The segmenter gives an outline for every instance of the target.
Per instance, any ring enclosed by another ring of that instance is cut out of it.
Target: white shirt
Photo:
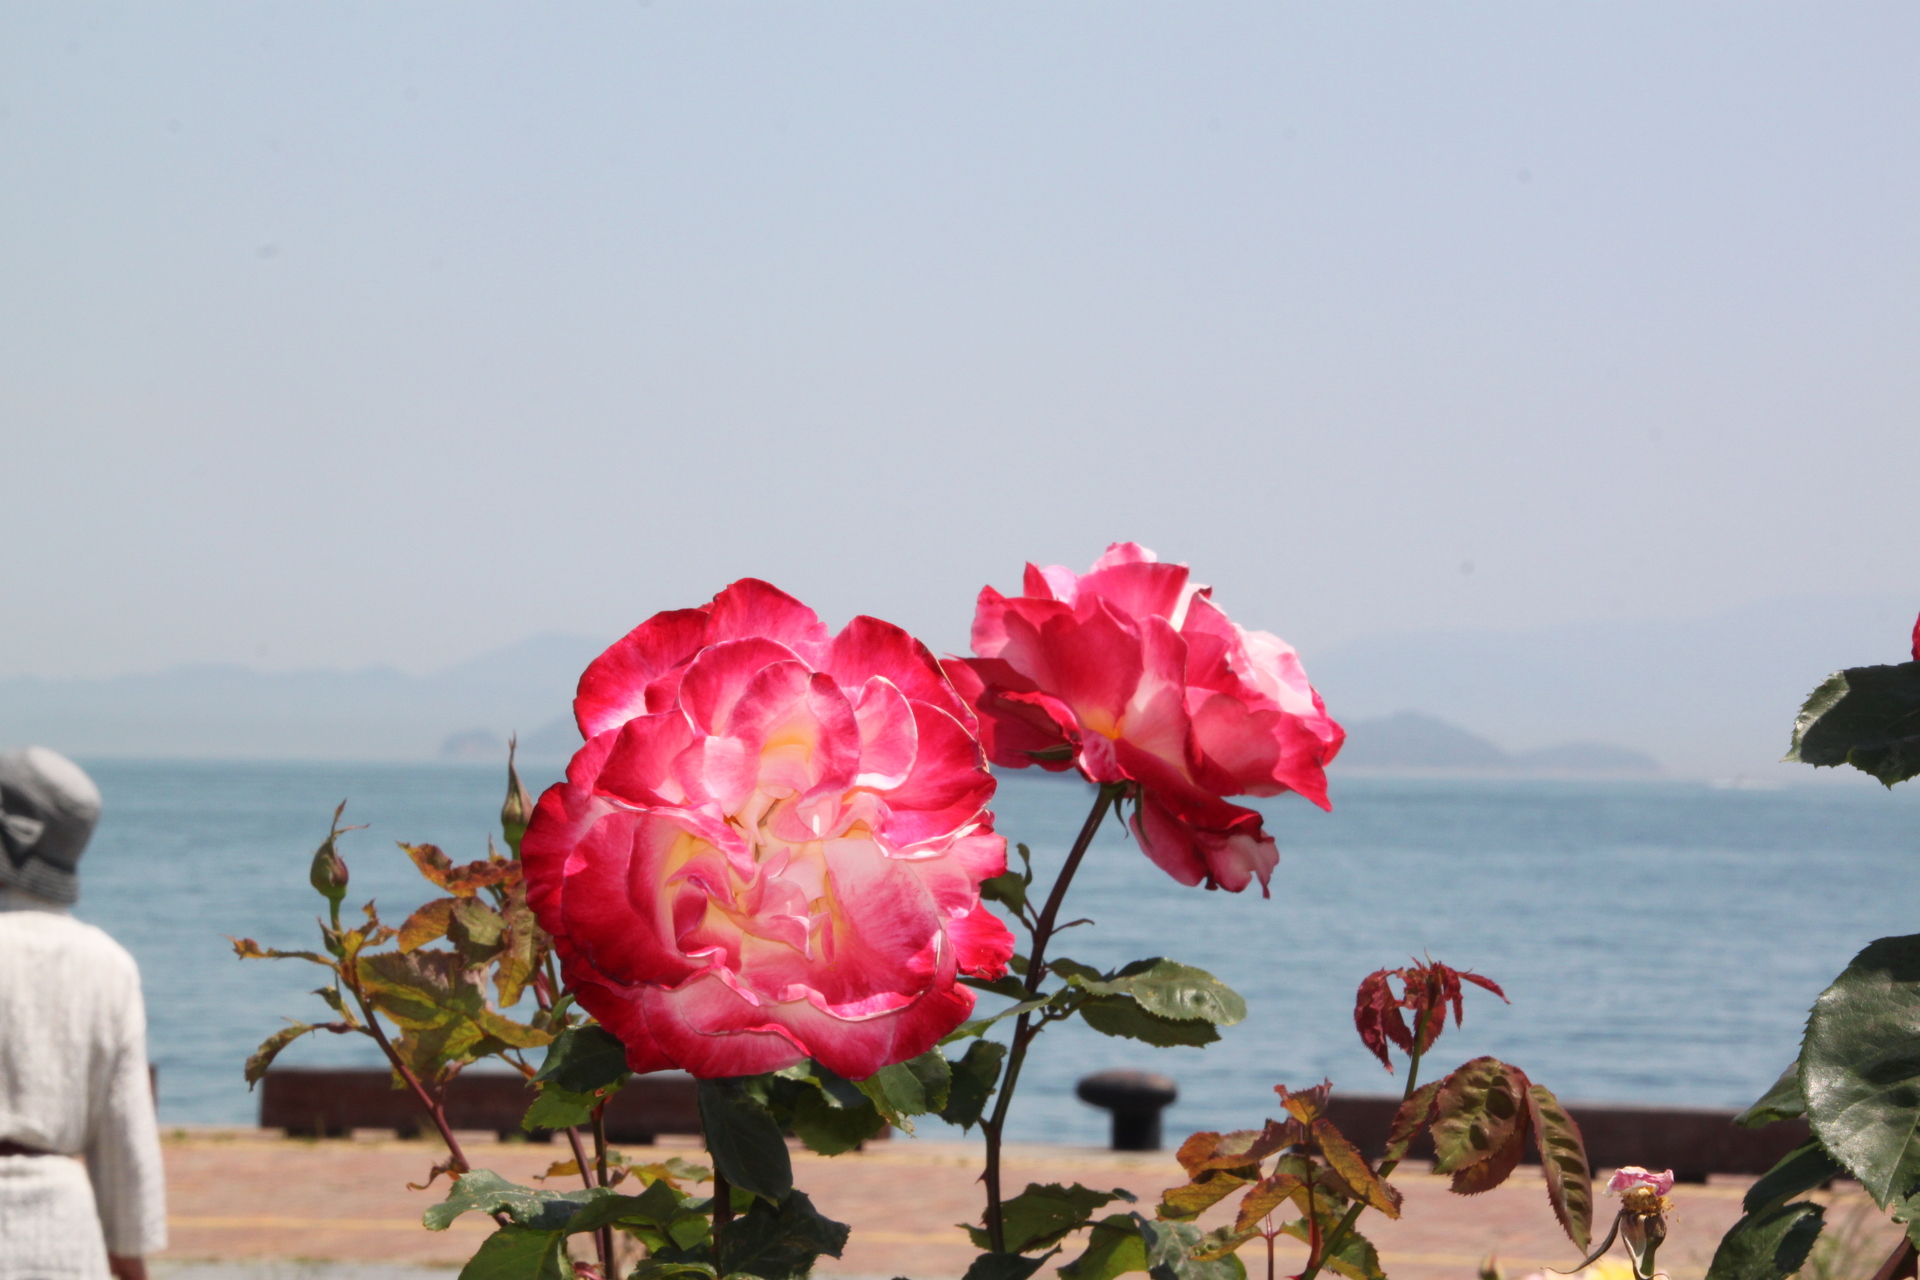
[[[166,1247],[164,1175],[146,1054],[144,1009],[137,966],[127,951],[101,930],[72,918],[65,910],[29,896],[0,890],[0,1138],[49,1152],[84,1157],[109,1253],[142,1256]]]

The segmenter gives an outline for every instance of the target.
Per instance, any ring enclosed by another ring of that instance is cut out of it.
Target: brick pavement
[[[165,1257],[178,1260],[328,1260],[448,1266],[463,1262],[492,1228],[473,1214],[439,1234],[420,1227],[420,1213],[444,1194],[444,1178],[431,1191],[412,1191],[440,1151],[436,1143],[362,1134],[350,1140],[297,1140],[252,1130],[175,1130],[166,1139],[172,1246]],[[871,1144],[866,1151],[829,1159],[795,1150],[796,1179],[822,1211],[855,1228],[844,1260],[822,1259],[819,1275],[941,1279],[961,1276],[974,1252],[956,1223],[978,1219],[978,1145],[907,1140]],[[1509,1275],[1579,1260],[1551,1217],[1537,1168],[1523,1167],[1504,1188],[1466,1199],[1448,1194],[1445,1180],[1415,1169],[1394,1178],[1407,1197],[1405,1213],[1397,1223],[1369,1213],[1363,1221],[1394,1280],[1446,1280],[1473,1276],[1481,1259],[1494,1253]],[[1170,1152],[1137,1154],[1059,1147],[1013,1147],[1008,1154],[1006,1180],[1011,1194],[1028,1182],[1075,1181],[1103,1189],[1124,1186],[1150,1207],[1161,1189],[1184,1180]],[[1699,1280],[1721,1234],[1736,1217],[1747,1179],[1715,1179],[1710,1185],[1676,1188],[1677,1220],[1661,1259],[1675,1280]],[[473,1163],[526,1183],[566,1148],[499,1143],[490,1135],[462,1135]],[[1865,1229],[1860,1254],[1883,1253],[1897,1234],[1879,1224]],[[1264,1247],[1257,1241],[1243,1254],[1254,1277],[1265,1276]],[[1829,1222],[1847,1217],[1860,1193],[1842,1190]],[[694,1142],[665,1139],[652,1152],[698,1154]],[[1298,1246],[1281,1251],[1279,1275],[1298,1270]]]

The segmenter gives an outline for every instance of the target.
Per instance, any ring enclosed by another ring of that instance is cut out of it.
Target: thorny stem
[[[714,1191],[712,1203],[713,1211],[711,1234],[711,1247],[716,1273],[722,1265],[721,1254],[723,1234],[732,1217],[730,1185],[716,1160],[713,1172]]]
[[[593,1134],[595,1146],[595,1174],[598,1186],[604,1187],[608,1185],[608,1166],[605,1115],[608,1099],[603,1098],[592,1111]],[[611,1224],[595,1230],[595,1241],[601,1264],[602,1276],[611,1277],[613,1272],[613,1242]]]
[[[981,1122],[987,1148],[982,1180],[986,1183],[987,1205],[985,1219],[993,1252],[1006,1252],[1001,1189],[1001,1160],[1002,1136],[1014,1089],[1029,1045],[1039,1029],[1028,1012],[1017,1018],[1006,1066],[991,1119]],[[1125,791],[1125,784],[1103,783],[1078,836],[1049,893],[1048,899],[1034,924],[1025,987],[1027,998],[1033,998],[1045,977],[1045,950],[1055,929],[1055,922],[1071,881],[1112,805]]]
[[[394,1068],[412,1089],[430,1117],[448,1149],[451,1161],[450,1170],[456,1177],[469,1171],[470,1166],[446,1119],[443,1106],[431,1096],[420,1079],[405,1063],[394,1048],[380,1025],[372,1008],[356,982],[347,978],[347,984],[361,1010],[370,1033]]]
[[[1320,1253],[1310,1258],[1308,1267],[1297,1280],[1312,1280],[1319,1271],[1325,1256],[1335,1251],[1351,1233],[1354,1223],[1366,1206],[1362,1203],[1355,1203],[1329,1234]],[[1407,1080],[1403,1093],[1403,1103],[1412,1097],[1418,1087],[1421,1054],[1415,1051],[1410,1057]],[[1383,1160],[1377,1171],[1378,1177],[1383,1181],[1396,1169],[1401,1160],[1396,1157]]]

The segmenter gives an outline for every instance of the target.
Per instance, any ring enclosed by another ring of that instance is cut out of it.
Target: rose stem
[[[1341,1220],[1328,1235],[1322,1249],[1322,1259],[1342,1245],[1358,1217],[1365,1207],[1364,1203],[1357,1203],[1351,1207]],[[1417,1090],[1421,1055],[1418,1051],[1410,1055],[1407,1082],[1403,1091],[1403,1105]],[[1383,1160],[1377,1171],[1377,1175],[1383,1182],[1400,1163],[1399,1157]],[[1320,1260],[1310,1260],[1310,1265],[1297,1280],[1312,1280],[1320,1268]]]
[[[363,1015],[369,1032],[397,1072],[411,1088],[427,1112],[448,1148],[451,1162],[450,1171],[457,1177],[470,1169],[464,1153],[447,1122],[443,1106],[428,1092],[423,1083],[401,1058],[388,1039],[373,1010],[354,977],[349,976],[344,963],[336,972],[352,993]],[[336,906],[333,916],[337,934],[338,915]]]
[[[1017,1019],[1007,1063],[991,1120],[981,1124],[986,1138],[986,1157],[983,1177],[987,1192],[986,1222],[993,1252],[1005,1252],[1005,1233],[1001,1205],[1001,1149],[1004,1124],[1026,1050],[1039,1029],[1031,1025],[1030,1014],[1021,1014]],[[1079,834],[1052,887],[1044,907],[1033,928],[1033,939],[1025,985],[1028,999],[1036,993],[1045,976],[1045,950],[1070,883],[1112,805],[1125,789],[1126,783],[1103,783]]]
[[[732,1217],[730,1185],[716,1160],[713,1175],[714,1188],[713,1199],[713,1222],[711,1234],[712,1249],[716,1274],[720,1269],[722,1236]]]
[[[609,1099],[603,1097],[592,1111],[593,1133],[596,1153],[595,1164],[598,1185],[604,1187],[608,1185],[607,1141],[604,1115]],[[612,1280],[613,1249],[612,1244],[612,1226],[608,1225],[600,1228],[595,1232],[596,1245],[601,1260],[603,1277]]]

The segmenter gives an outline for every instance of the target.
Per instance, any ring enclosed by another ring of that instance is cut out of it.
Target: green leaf
[[[908,1061],[887,1066],[855,1085],[870,1099],[887,1122],[908,1133],[914,1132],[909,1117],[937,1112],[946,1106],[950,1089],[950,1066],[944,1056],[936,1049]]]
[[[1236,1255],[1207,1260],[1196,1259],[1193,1253],[1203,1248],[1205,1233],[1191,1223],[1155,1222],[1137,1213],[1132,1216],[1143,1243],[1150,1280],[1245,1280],[1246,1270]]]
[[[1777,1205],[1758,1214],[1750,1214],[1736,1222],[1719,1243],[1707,1273],[1707,1280],[1783,1280],[1801,1270],[1823,1226],[1823,1209],[1817,1204],[1803,1201]]]
[[[1920,1179],[1920,934],[1879,939],[1869,944],[1813,1005],[1802,1047],[1800,1076],[1813,1132],[1882,1207],[1912,1194]]]
[[[1130,996],[1097,996],[1086,999],[1077,1010],[1089,1027],[1105,1035],[1135,1039],[1158,1047],[1201,1046],[1219,1040],[1220,1036],[1211,1023],[1203,1020],[1175,1020],[1156,1015],[1144,1009]]]
[[[1528,1122],[1525,1076],[1517,1070],[1491,1057],[1481,1057],[1461,1066],[1444,1081],[1436,1097],[1436,1115],[1431,1128],[1436,1150],[1435,1173],[1452,1174],[1505,1150],[1516,1130]]]
[[[1890,787],[1920,773],[1920,661],[1899,664],[1856,667],[1834,673],[1810,694],[1795,722],[1791,747],[1785,759],[1827,768],[1849,763]]]
[[[573,1270],[566,1257],[564,1233],[509,1225],[498,1230],[483,1243],[459,1274],[459,1280],[572,1280]]]
[[[1063,989],[1042,997],[1008,1006],[986,1018],[970,1020],[962,1023],[941,1040],[942,1045],[981,1036],[995,1024],[1001,1021],[1050,1006],[1058,1007],[1074,996],[1070,991]]]
[[[1750,1187],[1743,1201],[1743,1211],[1750,1214],[1820,1187],[1844,1170],[1815,1138],[1791,1151]]]
[[[1029,1258],[1018,1254],[986,1252],[974,1258],[962,1280],[1026,1280],[1041,1268],[1058,1250],[1036,1257]]]
[[[1348,1230],[1338,1247],[1326,1256],[1325,1265],[1328,1269],[1351,1280],[1385,1280],[1375,1246],[1356,1231]],[[1316,1214],[1322,1239],[1329,1238],[1340,1222],[1342,1215],[1338,1209],[1327,1205]],[[1281,1233],[1305,1242],[1310,1240],[1307,1218],[1301,1217],[1282,1226]]]
[[[1019,873],[1010,871],[983,881],[980,886],[980,895],[983,900],[1003,903],[1017,915],[1022,914],[1026,906],[1027,890],[1027,880]]]
[[[550,1082],[572,1093],[589,1094],[612,1085],[623,1083],[630,1073],[625,1046],[600,1025],[585,1025],[564,1030],[550,1045],[543,1065],[533,1078],[537,1082]]]
[[[1233,1025],[1246,1018],[1245,1000],[1208,972],[1160,957],[1131,963],[1112,975],[1103,975],[1078,962],[1062,959],[1049,962],[1049,967],[1071,985],[1094,996],[1129,996],[1150,1014],[1173,1021],[1198,1020],[1219,1025]]]
[[[590,1123],[593,1109],[600,1100],[596,1095],[575,1093],[548,1082],[540,1091],[521,1121],[521,1129],[529,1131],[540,1129],[559,1130],[581,1126]]]
[[[1131,1214],[1113,1214],[1093,1224],[1086,1248],[1078,1258],[1058,1268],[1058,1274],[1065,1280],[1112,1280],[1121,1274],[1147,1270],[1145,1243]]]
[[[1095,1191],[1076,1183],[1069,1187],[1057,1183],[1043,1184],[1029,1183],[1022,1193],[1002,1203],[1002,1220],[1007,1251],[1013,1253],[1030,1253],[1056,1244],[1068,1234],[1089,1223],[1097,1210],[1116,1200],[1134,1201],[1132,1193],[1117,1188],[1110,1192]],[[982,1227],[967,1226],[967,1230],[977,1248],[991,1249],[991,1235]]]
[[[699,1109],[708,1148],[716,1169],[735,1187],[776,1203],[788,1196],[793,1187],[791,1160],[781,1129],[765,1106],[747,1094],[744,1077],[702,1080],[698,1082]]]
[[[1147,1012],[1170,1020],[1201,1020],[1217,1025],[1234,1025],[1244,1020],[1248,1011],[1244,999],[1225,984],[1206,971],[1162,958],[1138,962],[1123,969],[1113,985],[1129,992]]]
[[[1594,1208],[1591,1169],[1578,1125],[1553,1094],[1542,1086],[1529,1084],[1527,1095],[1530,1122],[1541,1159],[1551,1206],[1558,1221],[1574,1244],[1585,1254],[1590,1241]]]
[[[939,1112],[940,1119],[967,1129],[979,1121],[996,1088],[1007,1049],[1005,1045],[993,1041],[975,1040],[960,1059],[949,1063],[951,1081],[948,1102]]]
[[[744,1215],[731,1222],[722,1236],[718,1270],[721,1276],[740,1275],[766,1280],[784,1280],[806,1276],[820,1254],[839,1258],[849,1236],[849,1227],[820,1215],[804,1192],[794,1191],[777,1206],[757,1199]]]
[[[312,1024],[292,1023],[269,1036],[246,1061],[244,1071],[246,1081],[251,1089],[264,1075],[278,1054],[296,1039],[320,1028]]]
[[[963,984],[978,990],[1020,1001],[1026,1000],[1028,994],[1023,979],[1008,974],[996,979],[983,979],[963,977],[958,980]]]
[[[837,1155],[852,1150],[881,1131],[886,1122],[869,1099],[858,1095],[858,1106],[847,1106],[820,1088],[806,1088],[794,1102],[790,1123],[792,1131],[809,1149],[823,1155]]]
[[[477,1169],[460,1176],[442,1202],[426,1209],[422,1223],[430,1230],[444,1230],[457,1218],[466,1212],[507,1213],[517,1225],[543,1231],[565,1231],[566,1225],[588,1199],[613,1194],[601,1188],[564,1193],[526,1187],[510,1182],[490,1170]]]
[[[1733,1124],[1746,1128],[1757,1128],[1780,1121],[1799,1117],[1805,1114],[1806,1106],[1799,1079],[1799,1064],[1797,1060],[1787,1066],[1776,1081],[1761,1098],[1734,1118]]]

